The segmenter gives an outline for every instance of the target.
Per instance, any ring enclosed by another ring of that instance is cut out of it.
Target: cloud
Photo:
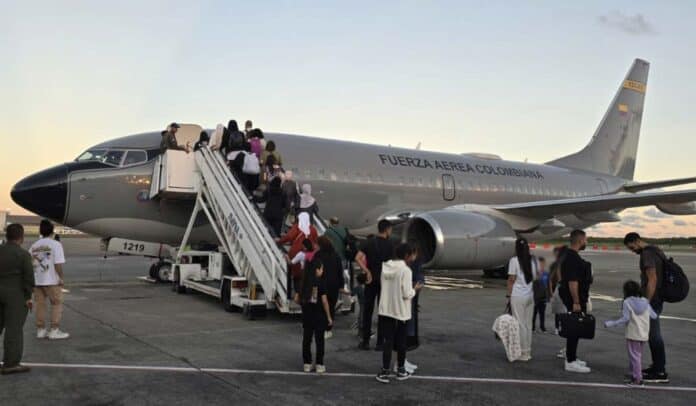
[[[683,220],[674,220],[673,223],[673,225],[681,227],[683,226],[687,226],[690,224]]]
[[[624,14],[618,11],[613,11],[607,14],[599,16],[598,19],[600,25],[610,29],[618,30],[631,35],[653,35],[657,34],[653,26],[642,14],[638,13],[632,16]]]
[[[670,216],[660,211],[654,207],[651,207],[643,212],[644,215],[648,217],[660,219],[661,218],[666,218]]]

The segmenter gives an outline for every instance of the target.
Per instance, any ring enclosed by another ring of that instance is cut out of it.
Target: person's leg
[[[576,337],[568,337],[566,340],[566,361],[569,363],[573,362],[577,360],[577,350],[579,339]]]
[[[545,316],[546,302],[544,301],[540,301],[538,305],[538,309],[539,313],[538,312],[539,318],[539,326],[542,331],[546,331],[545,324]]]
[[[527,298],[514,296],[509,299],[510,300],[512,316],[518,321],[520,334],[520,344],[522,355],[527,355],[531,350],[531,314],[528,321],[526,318],[527,314],[526,308],[527,304]]]
[[[532,321],[532,330],[535,331],[536,329],[536,322],[537,316],[539,309],[538,302],[534,304],[533,316]]]
[[[362,324],[363,338],[363,343],[369,343],[372,332],[372,318],[375,305],[375,301],[377,297],[377,291],[373,283],[365,286],[364,293],[364,307]]]
[[[303,331],[303,339],[302,346],[303,364],[311,364],[312,362],[311,345],[313,333],[313,329],[304,326]]]
[[[384,341],[384,334],[382,330],[381,323],[378,316],[377,333],[377,341],[376,346],[378,347],[382,345]],[[376,303],[378,307],[381,291],[381,287],[379,284],[376,288]]]
[[[527,351],[526,355],[531,357],[532,343],[532,329],[531,327],[534,310],[534,301],[532,296],[528,296],[526,300],[524,307],[524,320],[526,321],[527,327],[526,331],[527,335],[526,339],[528,344]]]
[[[51,304],[51,329],[55,329],[59,328],[62,317],[63,309],[63,294],[61,286],[49,286],[51,287],[46,287],[46,291]]]
[[[325,340],[325,330],[322,328],[318,328],[314,330],[314,336],[316,347],[316,365],[324,365]]]
[[[396,320],[392,318],[388,317],[383,317],[381,322],[382,326],[382,329],[385,339],[384,339],[382,355],[382,366],[383,370],[389,370],[391,362],[394,343],[396,324]]]
[[[35,318],[35,322],[37,329],[43,329],[47,327],[45,322],[47,311],[47,297],[46,292],[44,287],[38,287],[38,286],[33,289],[34,294]]]
[[[659,316],[662,310],[662,305],[653,307],[659,318],[650,320],[649,345],[652,358],[652,368],[655,373],[664,373],[665,369],[666,359],[664,343],[661,333]]]
[[[4,336],[3,368],[9,368],[14,367],[20,364],[23,353],[23,327],[27,316],[28,310],[23,295],[20,291],[6,291],[0,292],[4,297],[0,298],[0,302],[4,303],[3,310]]]
[[[398,366],[399,370],[403,370],[405,364],[406,356],[406,345],[407,329],[405,321],[397,321],[396,326],[395,343],[394,343],[397,354],[397,358]]]
[[[631,372],[633,380],[637,382],[642,380],[641,362],[642,354],[642,343],[634,340],[626,339],[629,361],[629,365]]]

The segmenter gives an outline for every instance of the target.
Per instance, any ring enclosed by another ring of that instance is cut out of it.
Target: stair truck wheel
[[[165,262],[160,262],[156,264],[156,268],[154,272],[154,279],[159,282],[166,282],[170,280],[170,276],[172,269],[172,264]]]
[[[231,294],[230,289],[231,285],[231,281],[228,279],[224,279],[221,289],[221,300],[223,309],[228,312],[237,312],[238,308],[230,303]]]

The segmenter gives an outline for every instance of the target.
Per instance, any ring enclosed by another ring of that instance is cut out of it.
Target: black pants
[[[265,217],[265,218],[271,229],[274,234],[274,236],[279,237],[281,236],[282,227],[284,218],[279,218]]]
[[[380,324],[382,327],[384,338],[382,360],[382,368],[387,371],[390,367],[392,356],[392,351],[396,350],[397,354],[398,369],[404,368],[406,357],[406,346],[407,330],[406,321],[402,321],[389,317],[381,317]]]
[[[657,319],[650,319],[649,346],[652,359],[652,366],[654,372],[661,373],[665,372],[666,358],[665,348],[663,339],[661,335],[660,325],[660,321],[659,317],[662,312],[663,307],[663,303],[659,302],[651,304],[658,317]]]
[[[535,303],[533,317],[533,321],[532,326],[534,331],[536,324],[537,314],[539,317],[539,323],[540,329],[545,331],[545,317],[546,301],[540,301]]]
[[[316,349],[316,365],[324,365],[324,352],[325,342],[324,335],[325,331],[323,328],[311,327],[303,327],[303,341],[302,348],[304,364],[312,364],[312,355],[311,350],[312,338],[314,338]]]
[[[419,297],[420,293],[418,291],[412,300],[412,318],[407,323],[407,350],[410,351],[415,350],[419,345],[418,321],[419,305]]]
[[[364,295],[365,301],[365,307],[363,313],[363,324],[362,328],[363,334],[363,341],[368,343],[372,334],[372,319],[376,302],[379,303],[379,298],[381,286],[374,282],[368,285],[365,285],[365,291]],[[378,320],[377,339],[377,345],[380,345],[384,342],[381,324]]]
[[[566,340],[566,361],[570,363],[577,360],[577,350],[579,341],[579,337],[567,337]],[[573,306],[572,305],[572,301],[563,301],[567,309],[572,310]],[[586,302],[581,305],[581,311],[586,313]]]

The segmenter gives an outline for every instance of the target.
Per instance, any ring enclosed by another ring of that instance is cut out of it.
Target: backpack
[[[260,171],[260,167],[258,159],[253,153],[243,152],[239,155],[244,155],[243,168],[243,173],[250,175],[259,175]]]
[[[242,149],[244,145],[244,134],[238,131],[236,132],[230,132],[230,133],[228,141],[228,150],[233,151]]]
[[[681,266],[674,261],[672,257],[668,258],[660,250],[656,250],[658,255],[662,261],[663,266],[662,283],[659,289],[659,295],[665,302],[672,303],[682,302],[688,295],[689,289],[690,287],[688,279]]]

